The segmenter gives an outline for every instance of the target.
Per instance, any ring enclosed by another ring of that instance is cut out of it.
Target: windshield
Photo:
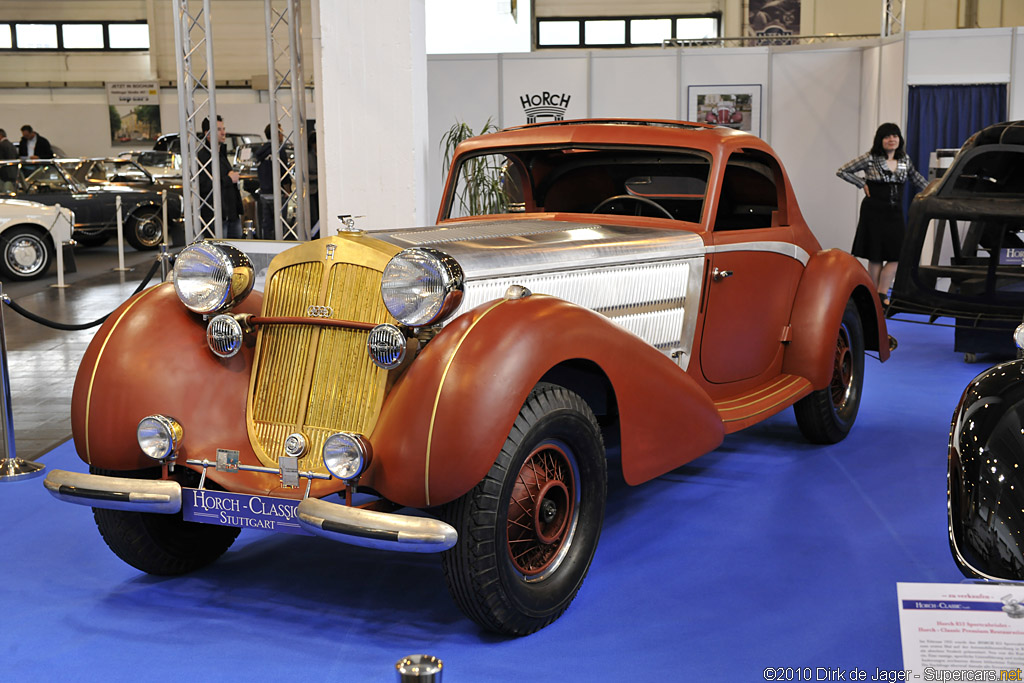
[[[565,148],[524,150],[488,153],[462,159],[456,169],[450,193],[445,200],[445,218],[511,213],[540,212],[593,213],[660,217],[699,223],[704,206],[711,157],[695,150],[662,150]]]

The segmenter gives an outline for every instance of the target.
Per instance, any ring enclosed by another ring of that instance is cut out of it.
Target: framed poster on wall
[[[752,133],[759,137],[761,133],[761,84],[751,85],[731,85],[689,86],[687,116],[690,121],[720,125]]]

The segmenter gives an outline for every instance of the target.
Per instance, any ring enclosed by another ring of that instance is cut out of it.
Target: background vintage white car
[[[56,257],[56,248],[71,239],[71,231],[74,224],[74,213],[66,208],[46,205],[30,201],[15,199],[0,199],[0,278],[9,281],[34,279],[45,275]]]

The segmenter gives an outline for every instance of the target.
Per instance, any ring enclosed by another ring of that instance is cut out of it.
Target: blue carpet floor
[[[801,438],[791,410],[727,440],[719,450],[636,489],[611,474],[606,524],[590,574],[570,610],[551,626],[527,638],[507,640],[485,634],[461,615],[449,597],[437,557],[396,554],[349,547],[323,539],[243,531],[233,548],[216,564],[186,577],[160,578],[141,574],[115,557],[100,539],[88,508],[60,503],[43,490],[41,478],[0,484],[2,571],[0,586],[0,679],[9,681],[268,680],[394,681],[394,663],[404,655],[427,652],[444,660],[446,683],[486,681],[760,681],[765,667],[902,668],[896,582],[960,582],[946,539],[945,467],[949,421],[962,389],[987,363],[965,364],[949,329],[896,322],[889,327],[901,345],[887,364],[868,358],[864,400],[854,432],[842,443],[829,447],[811,446]],[[41,459],[50,468],[84,470],[69,442]]]

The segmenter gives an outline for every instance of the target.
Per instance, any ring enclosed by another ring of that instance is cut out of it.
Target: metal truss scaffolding
[[[285,170],[291,177],[290,187],[282,192],[281,164],[273,163],[274,197],[274,231],[276,239],[290,239],[307,240],[310,236],[310,225],[307,141],[308,135],[305,111],[305,84],[303,71],[300,11],[300,0],[264,0],[265,7],[269,104],[273,158],[284,159]],[[284,151],[290,142],[294,153],[290,159]],[[280,138],[272,132],[276,129],[283,133]]]
[[[212,182],[212,195],[204,197],[200,190],[200,179],[205,176],[220,178],[221,162],[215,124],[217,115],[210,0],[174,0],[174,31],[176,48],[184,217],[187,241],[224,237],[221,188],[219,182]],[[300,0],[264,0],[265,8],[272,158],[288,160],[283,164],[273,164],[275,233],[277,239],[307,240],[310,236],[309,190],[305,101],[306,97],[302,66]],[[208,117],[211,122],[208,144],[202,137],[202,121]],[[212,145],[208,161],[200,162],[199,152],[206,144]],[[283,132],[283,140],[272,133],[277,127]],[[290,177],[282,193],[283,173]],[[285,151],[290,145],[295,151],[291,157]]]
[[[897,35],[903,32],[904,28],[905,4],[905,0],[882,0],[882,10],[881,33],[882,37]]]
[[[216,106],[210,4],[210,0],[174,0],[177,80],[182,171],[183,214],[187,241],[223,236],[222,200],[219,182],[212,182],[212,196],[204,197],[199,190],[199,179],[203,173],[215,179],[220,177],[219,141],[216,132]],[[208,161],[200,166],[198,155],[200,146],[206,144],[200,137],[202,121],[206,116],[210,118],[212,134],[209,141],[212,146]]]

